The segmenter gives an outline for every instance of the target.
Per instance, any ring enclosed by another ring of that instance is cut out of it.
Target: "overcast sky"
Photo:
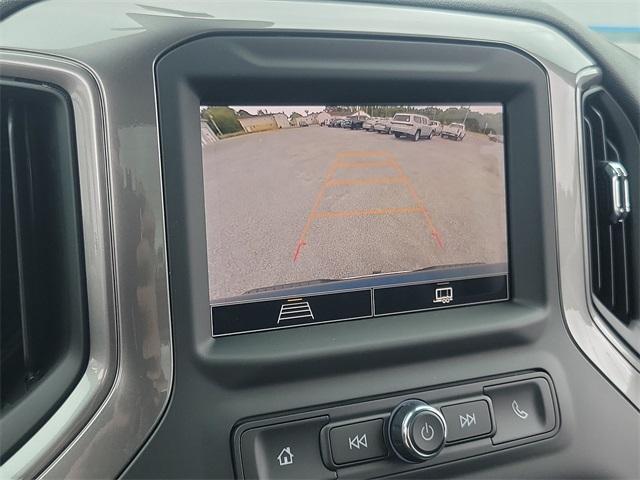
[[[305,116],[305,109],[310,113],[320,112],[324,110],[326,106],[229,106],[236,111],[242,109],[252,114],[257,114],[257,110],[265,110],[269,113],[273,113],[284,112],[288,117],[295,111]],[[502,110],[502,106],[497,104],[479,104],[477,105],[471,105],[469,109],[473,112],[484,113],[500,113]],[[445,109],[451,107],[460,107],[463,105],[439,105],[435,104],[430,106],[434,106]],[[416,106],[422,108],[427,106]]]

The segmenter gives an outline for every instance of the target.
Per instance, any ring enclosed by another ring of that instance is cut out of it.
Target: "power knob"
[[[440,411],[419,400],[408,400],[398,405],[391,414],[388,426],[388,434],[391,446],[398,457],[407,462],[416,463],[424,461],[437,455],[444,446],[447,432],[446,423]]]

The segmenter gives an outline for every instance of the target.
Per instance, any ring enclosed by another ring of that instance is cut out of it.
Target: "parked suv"
[[[466,129],[464,124],[458,123],[452,123],[447,125],[442,129],[441,136],[443,138],[448,138],[453,139],[457,141],[461,141],[464,137],[466,133]]]
[[[395,114],[391,122],[391,131],[395,136],[396,138],[405,137],[411,138],[416,141],[423,137],[431,139],[434,133],[434,129],[429,118],[425,116],[408,113],[400,113]]]

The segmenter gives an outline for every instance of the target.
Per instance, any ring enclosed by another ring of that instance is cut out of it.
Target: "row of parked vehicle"
[[[341,119],[333,118],[324,123],[326,126],[336,128],[343,128],[355,130],[362,130],[384,134],[391,134],[398,138],[407,138],[417,141],[423,138],[431,139],[434,136],[440,135],[443,138],[447,138],[459,141],[463,139],[466,133],[465,125],[461,123],[452,123],[443,126],[441,122],[432,120],[426,116],[412,113],[396,113],[393,118],[378,118],[366,116],[353,116],[346,119]]]

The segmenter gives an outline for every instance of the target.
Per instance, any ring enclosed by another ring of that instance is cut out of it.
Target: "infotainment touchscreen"
[[[503,111],[501,104],[457,105],[356,105],[201,106],[200,112],[209,290],[213,336],[219,336],[508,300],[508,264]]]

